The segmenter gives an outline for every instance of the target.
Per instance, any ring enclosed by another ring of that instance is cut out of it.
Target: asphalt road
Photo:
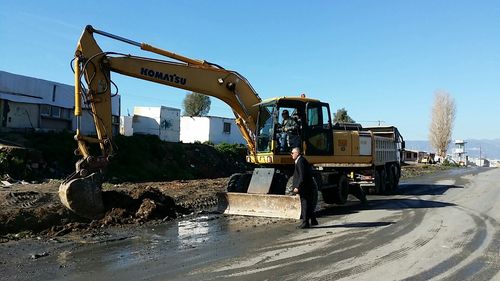
[[[370,208],[363,208],[354,200],[348,206],[336,207],[322,206],[319,219],[320,225],[312,229],[297,230],[295,221],[206,214],[157,226],[137,229],[116,229],[107,236],[95,239],[70,236],[64,239],[44,240],[28,240],[0,244],[0,280],[234,280],[500,280],[500,182],[500,169],[469,168],[446,171],[401,182],[399,194],[387,196],[369,196]],[[34,253],[48,254],[35,259],[30,256]]]

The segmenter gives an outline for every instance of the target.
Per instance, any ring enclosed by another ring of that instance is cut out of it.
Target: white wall
[[[132,124],[134,133],[158,135],[161,140],[174,142],[178,142],[180,139],[180,109],[161,106],[162,107],[134,107],[134,114]]]
[[[165,107],[162,106],[161,109],[159,124],[160,128],[160,139],[167,141],[176,142],[180,142],[180,109]]]
[[[9,111],[6,117],[7,120],[6,125],[9,128],[39,128],[39,105],[35,104],[22,103],[14,102],[8,102],[9,107]]]
[[[180,140],[185,143],[193,143],[197,141],[202,142],[209,141],[209,136],[210,122],[209,118],[205,117],[196,117],[182,116],[181,121]]]
[[[132,136],[133,134],[133,127],[132,120],[133,122],[133,117],[129,116],[120,116],[120,134],[126,136]]]
[[[236,124],[234,118],[210,117],[210,133],[209,137],[210,141],[216,144],[223,143],[234,144],[247,143],[242,136],[239,129]],[[229,133],[224,132],[224,123],[228,123],[231,125]]]
[[[183,116],[181,119],[181,141],[187,143],[192,143],[196,141],[203,142],[209,141],[215,144],[224,143],[235,144],[246,143],[237,126],[234,118],[227,118],[211,116],[193,117]],[[224,123],[229,123],[231,127],[229,133],[224,132]]]

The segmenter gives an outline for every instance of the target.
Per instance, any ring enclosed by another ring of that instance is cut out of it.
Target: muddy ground
[[[194,180],[180,180],[165,182],[154,182],[111,184],[107,183],[103,185],[103,199],[107,207],[105,216],[98,220],[90,220],[77,216],[68,210],[60,203],[57,193],[60,182],[59,180],[49,180],[43,183],[34,184],[23,182],[18,182],[0,186],[0,242],[37,236],[50,237],[55,237],[77,232],[83,235],[99,235],[100,232],[109,227],[129,227],[141,224],[156,224],[192,215],[215,208],[217,204],[216,193],[224,191],[229,178]],[[441,168],[428,166],[408,166],[403,169],[403,179],[426,173],[430,173]]]
[[[107,207],[105,216],[98,220],[90,220],[77,216],[68,210],[60,203],[57,192],[61,181],[53,180],[38,184],[18,183],[0,188],[0,234],[2,241],[30,237],[34,235],[51,237],[64,235],[76,231],[87,233],[97,232],[106,227],[149,223],[153,224],[186,216],[214,207],[217,203],[216,193],[224,190],[227,183],[227,178],[200,180],[138,183],[108,184],[103,185],[103,199]]]

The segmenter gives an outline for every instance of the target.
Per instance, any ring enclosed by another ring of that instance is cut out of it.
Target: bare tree
[[[434,103],[432,109],[432,118],[430,126],[429,136],[430,144],[437,150],[437,154],[441,157],[446,157],[448,146],[451,141],[452,133],[456,112],[456,107],[454,98],[447,92],[443,91],[436,91],[434,97]]]

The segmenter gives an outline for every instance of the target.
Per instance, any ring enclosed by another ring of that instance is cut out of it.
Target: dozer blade
[[[279,195],[261,194],[237,193],[231,192],[217,193],[218,197],[218,211],[228,214],[253,216],[272,217],[280,218],[299,219],[301,210],[300,197],[298,196]]]
[[[86,177],[78,178],[70,178],[62,183],[59,188],[59,197],[64,206],[65,206],[72,211],[81,216],[91,219],[102,218],[104,210],[101,187],[101,182],[96,175],[96,172]]]

